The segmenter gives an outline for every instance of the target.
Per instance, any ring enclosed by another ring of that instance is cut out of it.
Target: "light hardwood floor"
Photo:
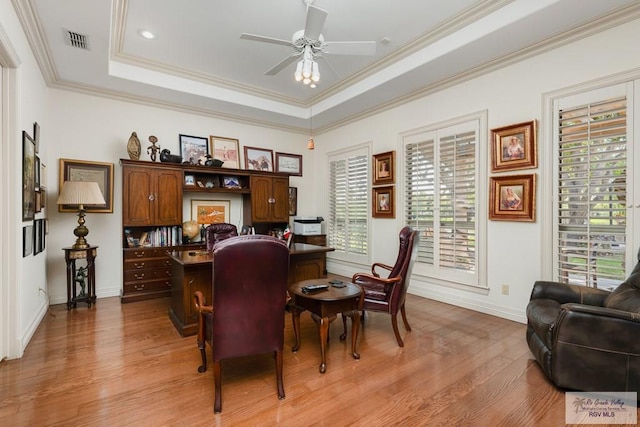
[[[168,317],[169,299],[121,304],[118,298],[99,299],[95,307],[87,310],[86,303],[69,312],[64,305],[52,306],[27,348],[23,358],[4,362],[0,367],[0,426],[72,426],[87,425],[118,426],[188,426],[235,425],[420,426],[565,426],[565,394],[550,385],[534,361],[525,342],[525,325],[411,295],[407,299],[407,313],[413,331],[408,333],[400,326],[406,347],[397,347],[388,314],[368,313],[359,341],[360,360],[353,360],[348,342],[338,340],[342,325],[339,319],[331,324],[327,371],[324,375],[317,372],[320,358],[317,328],[307,312],[301,315],[302,347],[296,354],[289,350],[294,343],[290,314],[286,314],[284,377],[286,400],[277,400],[273,358],[269,355],[223,362],[222,414],[213,414],[213,370],[199,374],[200,355],[193,337],[181,338]]]

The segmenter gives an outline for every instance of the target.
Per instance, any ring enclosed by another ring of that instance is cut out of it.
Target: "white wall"
[[[397,150],[397,160],[402,157],[400,134],[406,131],[441,122],[475,112],[488,111],[488,129],[536,119],[543,123],[549,119],[543,116],[543,95],[549,92],[634,69],[640,68],[640,45],[636,42],[640,31],[640,21],[635,21],[603,33],[504,68],[327,133],[316,136],[315,162],[317,179],[313,184],[316,194],[326,194],[327,170],[326,153],[348,146],[372,141],[374,154],[392,150]],[[525,310],[534,281],[545,275],[541,270],[542,259],[549,251],[541,246],[545,236],[540,218],[543,211],[550,209],[552,195],[540,192],[550,177],[542,176],[539,168],[512,172],[516,173],[538,173],[538,195],[537,199],[538,219],[535,223],[488,221],[488,238],[485,246],[488,260],[487,275],[490,291],[486,293],[437,285],[425,277],[413,276],[409,292],[525,323]],[[397,219],[372,219],[370,232],[373,236],[372,260],[393,265],[397,252],[397,234],[403,225],[402,198],[402,171],[397,174],[396,197]],[[550,141],[539,131],[539,165],[551,161]],[[350,275],[369,266],[346,266],[336,262],[329,262],[328,269]],[[510,285],[510,295],[501,295],[501,284]],[[318,211],[326,215],[327,209],[326,203],[318,205]],[[488,189],[488,180],[479,184]]]
[[[3,69],[2,137],[3,167],[1,196],[3,205],[2,240],[3,254],[2,258],[1,309],[5,312],[9,312],[9,316],[1,316],[0,339],[2,343],[0,357],[20,357],[48,307],[46,288],[45,253],[22,257],[22,226],[33,225],[33,221],[22,222],[22,129],[33,135],[33,124],[36,120],[45,128],[48,123],[48,112],[47,108],[49,91],[46,86],[10,2],[0,2],[0,26],[2,30],[4,49],[13,51],[19,63],[14,69]],[[40,159],[47,163],[47,141],[43,138],[40,142]],[[46,212],[41,212],[35,218],[43,218]]]
[[[307,139],[305,135],[258,127],[137,104],[118,101],[61,90],[52,90],[48,108],[51,115],[51,125],[42,131],[52,140],[49,156],[51,165],[48,169],[49,192],[49,225],[47,267],[48,288],[52,303],[66,302],[66,277],[63,247],[72,245],[75,240],[73,230],[77,224],[77,215],[70,213],[59,213],[55,205],[59,184],[59,159],[63,158],[114,163],[114,212],[110,214],[87,213],[86,224],[90,231],[87,240],[90,244],[99,246],[96,262],[96,291],[98,298],[120,295],[122,287],[122,175],[119,160],[127,157],[126,145],[131,132],[136,131],[142,146],[141,160],[151,161],[146,149],[150,144],[148,137],[154,134],[158,139],[157,145],[174,153],[179,153],[179,134],[207,137],[211,135],[239,138],[242,162],[244,166],[244,146],[267,148],[276,151],[303,155],[303,170],[306,176],[312,175],[313,171],[310,152],[305,148]],[[229,200],[223,194],[186,193],[183,208],[184,221],[190,218],[190,199]],[[304,177],[291,177],[291,185],[299,187],[300,214],[305,214],[305,206],[311,205],[311,194],[303,189]],[[240,224],[240,198],[231,198],[231,223]]]

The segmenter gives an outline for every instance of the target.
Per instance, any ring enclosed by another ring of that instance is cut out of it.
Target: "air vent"
[[[88,36],[84,35],[72,31],[64,30],[65,40],[67,44],[73,47],[82,49],[89,50],[88,41]]]

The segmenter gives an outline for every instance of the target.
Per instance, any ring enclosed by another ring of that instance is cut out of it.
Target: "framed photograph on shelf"
[[[194,175],[189,174],[185,174],[184,177],[185,182],[184,183],[185,186],[195,186],[196,184]]]
[[[297,215],[297,187],[289,187],[289,216],[293,216]]]
[[[239,178],[236,176],[224,176],[223,179],[223,187],[225,188],[236,189],[240,189],[241,187],[239,182]]]
[[[536,135],[537,131],[536,120],[493,129],[492,130],[492,171],[496,172],[523,169],[533,168],[537,167],[537,146]]]
[[[179,137],[181,155],[183,162],[187,162],[193,164],[198,164],[199,159],[204,158],[209,154],[208,143],[208,138],[180,134]]]
[[[191,219],[199,224],[209,225],[216,223],[228,223],[230,216],[230,201],[212,200],[199,200],[191,199]]]
[[[23,142],[23,153],[22,188],[22,220],[25,221],[33,220],[35,215],[35,204],[36,200],[35,189],[35,145],[34,141],[28,133],[24,131],[22,132]]]
[[[238,139],[215,136],[211,135],[209,138],[209,153],[214,158],[224,162],[222,166],[224,168],[241,169],[240,160],[239,141]]]
[[[280,172],[289,174],[293,176],[302,176],[302,155],[283,153],[276,152],[276,172]]]
[[[274,172],[273,161],[273,151],[268,149],[258,148],[254,147],[250,147],[244,146],[245,165],[245,169],[263,171],[267,171]]]
[[[104,205],[95,205],[87,206],[85,210],[90,213],[113,213],[113,183],[114,177],[113,173],[114,167],[114,163],[108,163],[67,159],[60,159],[59,192],[65,181],[90,181],[97,182],[106,202]],[[58,205],[59,212],[77,212],[78,208],[74,205]]]
[[[388,152],[377,154],[373,156],[373,185],[395,184],[395,151]]]
[[[387,186],[383,187],[377,187],[373,188],[373,203],[372,210],[374,218],[395,218],[394,186]]]
[[[500,177],[490,177],[489,219],[494,220],[535,222],[536,178],[535,174],[528,174],[526,175],[516,175]]]

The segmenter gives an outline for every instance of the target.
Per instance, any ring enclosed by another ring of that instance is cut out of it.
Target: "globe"
[[[191,240],[192,240],[200,234],[200,230],[198,224],[194,221],[187,221],[183,223],[182,230],[182,234],[187,237]]]

